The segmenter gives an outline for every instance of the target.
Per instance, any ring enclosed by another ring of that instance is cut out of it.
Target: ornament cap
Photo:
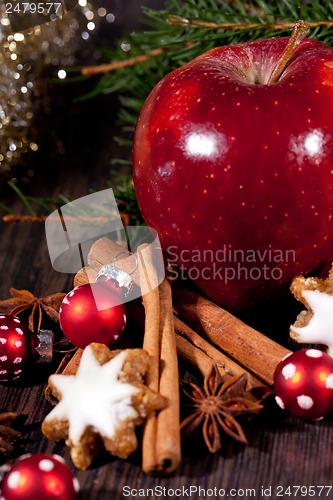
[[[99,272],[97,276],[97,281],[103,278],[114,281],[124,293],[125,297],[128,296],[132,289],[133,285],[133,281],[130,275],[113,264],[109,264],[102,267]]]
[[[125,254],[128,256],[129,252],[121,252],[113,259],[112,263],[102,266],[98,274],[96,279],[97,281],[104,277],[107,280],[111,280],[116,283],[124,294],[124,298],[128,297],[133,288],[133,280],[131,276],[136,270],[138,265],[137,258],[135,254],[129,254],[134,257],[135,261],[135,267],[131,273],[126,272],[117,266],[116,265],[117,260],[120,255]]]

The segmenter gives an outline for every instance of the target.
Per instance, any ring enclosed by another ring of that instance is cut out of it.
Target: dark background
[[[59,194],[68,195],[65,182],[61,179],[64,174],[66,181],[71,177],[86,176],[92,189],[102,189],[111,177],[111,170],[115,170],[111,163],[111,159],[122,158],[130,159],[131,153],[130,148],[119,148],[114,139],[115,135],[120,136],[124,133],[117,124],[117,112],[119,107],[117,96],[113,94],[105,94],[79,102],[80,99],[94,90],[100,76],[92,77],[80,82],[71,82],[69,77],[63,81],[56,79],[57,68],[45,67],[45,74],[40,76],[47,81],[47,93],[34,101],[35,115],[32,132],[39,146],[38,152],[23,154],[18,164],[13,166],[9,173],[0,177],[0,185],[1,201],[10,204],[15,198],[15,193],[5,185],[7,180],[14,179],[25,194],[41,197],[49,196],[49,185],[59,184]],[[115,20],[112,24],[102,20],[88,42],[82,42],[76,54],[76,66],[85,66],[98,64],[105,61],[103,57],[103,48],[113,46],[126,39],[126,34],[139,29],[149,29],[144,24],[143,6],[158,8],[164,3],[159,0],[144,0],[140,1],[130,0],[93,0],[92,5],[97,9],[100,5],[115,15]],[[63,185],[64,192],[60,190]]]

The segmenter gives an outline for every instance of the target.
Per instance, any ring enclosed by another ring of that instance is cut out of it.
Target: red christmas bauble
[[[31,350],[31,338],[29,330],[24,326],[20,319],[15,316],[0,314],[0,381],[8,381],[16,379],[21,375],[22,371],[26,364]]]
[[[278,366],[274,375],[274,388],[276,401],[280,407],[299,417],[307,419],[319,419],[328,413],[333,407],[333,358],[321,351],[316,349],[303,349],[286,356]]]
[[[32,455],[25,455],[18,459],[4,476],[1,487],[4,500],[75,500],[78,498],[79,484],[77,479],[73,477],[71,472],[61,457],[57,455],[36,454]]]
[[[126,312],[124,304],[122,302],[122,295],[114,289],[110,287],[106,287],[103,283],[96,282],[91,284],[85,284],[77,287],[67,294],[62,303],[59,313],[59,319],[60,325],[65,335],[72,343],[78,347],[83,348],[92,342],[97,342],[109,345],[113,343],[119,339],[126,326]]]

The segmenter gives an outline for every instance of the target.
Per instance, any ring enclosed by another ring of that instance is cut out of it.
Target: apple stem
[[[309,31],[308,25],[302,20],[298,20],[295,24],[292,33],[284,50],[272,72],[267,82],[268,85],[275,83],[278,81],[283,72],[289,64],[291,59],[301,42],[307,35]]]

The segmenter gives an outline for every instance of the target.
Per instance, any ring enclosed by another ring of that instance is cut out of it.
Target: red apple
[[[134,140],[134,179],[138,200],[146,223],[157,230],[163,247],[168,252],[172,262],[177,262],[212,300],[234,311],[247,309],[282,291],[295,275],[312,271],[333,259],[333,49],[317,41],[304,38],[275,83],[267,83],[289,40],[283,37],[215,48],[205,53],[163,78],[149,95],[139,117]]]

